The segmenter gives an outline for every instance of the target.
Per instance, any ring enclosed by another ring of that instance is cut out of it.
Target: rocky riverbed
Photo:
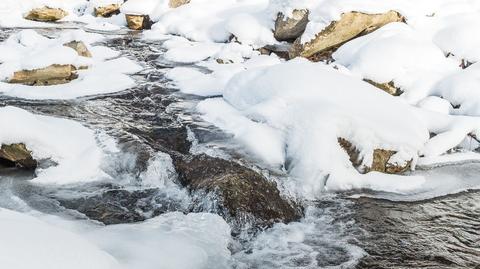
[[[75,222],[94,222],[98,225],[111,225],[128,223],[139,223],[170,212],[207,212],[220,215],[229,224],[231,231],[228,266],[237,268],[480,268],[480,192],[466,192],[429,199],[420,198],[412,201],[373,192],[325,193],[319,200],[307,202],[291,195],[283,179],[289,176],[285,172],[260,165],[250,156],[228,135],[202,120],[193,107],[204,98],[181,93],[171,87],[162,70],[174,67],[157,60],[164,52],[159,43],[144,41],[137,33],[111,33],[101,44],[119,51],[125,56],[141,65],[144,70],[132,76],[137,85],[119,93],[88,97],[67,101],[32,101],[4,96],[0,97],[0,106],[14,106],[39,114],[75,120],[94,130],[99,143],[108,136],[116,141],[118,150],[109,155],[103,167],[112,180],[61,186],[30,183],[33,173],[12,168],[2,169],[0,176],[0,207],[21,211],[29,209]],[[480,165],[474,163],[452,168],[443,166],[440,175],[475,178]],[[140,183],[150,177],[162,178],[165,182],[162,187],[146,187]],[[52,37],[58,36],[62,29],[38,29],[39,33]],[[20,29],[1,29],[0,39],[3,40]],[[457,167],[463,167],[468,175],[456,174]]]

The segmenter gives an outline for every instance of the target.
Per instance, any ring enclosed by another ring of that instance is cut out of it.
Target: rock
[[[24,70],[15,72],[13,78],[9,80],[9,83],[13,83],[34,86],[41,86],[63,84],[67,83],[72,80],[78,77],[76,73],[76,68],[72,65],[61,65],[55,64],[47,67],[38,69],[30,70]]]
[[[191,1],[189,0],[170,0],[169,3],[169,7],[172,8],[176,8],[185,4],[187,4]]]
[[[55,200],[59,201],[62,206],[69,209],[75,210],[82,213],[92,220],[96,220],[107,225],[125,223],[129,223],[143,221],[149,218],[157,216],[168,211],[174,211],[178,210],[177,206],[169,203],[170,201],[157,201],[157,197],[158,189],[135,190],[131,191],[123,189],[111,189],[99,193],[93,194],[83,197],[77,198],[53,197]]]
[[[381,14],[368,14],[357,12],[350,12],[342,14],[341,19],[333,22],[321,32],[316,35],[315,38],[303,44],[300,37],[296,39],[289,52],[291,58],[299,56],[307,58],[311,57],[326,50],[334,48],[335,49],[344,43],[356,37],[367,34],[391,22],[401,22],[405,20],[397,11],[391,11]]]
[[[281,196],[279,191],[275,183],[268,180],[260,174],[254,171],[234,162],[208,156],[201,154],[193,157],[191,160],[175,159],[174,162],[179,178],[180,183],[194,191],[203,191],[207,193],[216,193],[220,198],[219,205],[219,214],[223,214],[224,217],[238,223],[248,219],[254,219],[254,222],[260,226],[269,226],[276,222],[289,222],[297,220],[301,217],[301,210]]]
[[[69,47],[75,50],[78,54],[80,56],[91,58],[92,56],[92,55],[85,44],[81,41],[72,41],[65,44],[64,45],[64,46]]]
[[[25,144],[21,143],[16,143],[18,144],[14,144],[6,145],[2,144],[0,150],[0,166],[13,167],[18,167],[26,169],[35,169],[37,166],[37,162],[33,158],[31,152],[26,148]]]
[[[100,7],[96,7],[94,10],[94,13],[96,17],[102,17],[106,18],[110,17],[114,15],[118,15],[120,12],[120,4],[112,4],[104,6]]]
[[[394,96],[398,96],[402,94],[402,91],[394,85],[393,81],[388,83],[378,83],[368,79],[365,79],[363,80],[374,86]]]
[[[29,20],[45,22],[54,22],[59,20],[63,18],[69,14],[65,11],[59,8],[42,7],[40,8],[36,8],[30,11],[24,18]]]
[[[308,17],[309,13],[308,10],[303,9],[301,10],[294,10],[291,17],[286,18],[283,13],[279,13],[276,20],[275,24],[274,37],[279,41],[292,41],[300,37],[304,32],[308,23]]]
[[[152,24],[152,23],[149,16],[147,15],[134,15],[126,14],[126,18],[128,27],[129,28],[133,30],[139,30],[150,29]]]
[[[392,156],[396,154],[396,152],[391,150],[375,149],[373,153],[373,161],[371,167],[362,167],[362,161],[359,152],[354,145],[347,140],[342,138],[338,138],[338,142],[343,149],[347,152],[353,165],[362,173],[367,173],[373,171],[390,174],[398,174],[403,173],[409,170],[411,166],[411,161],[408,161],[404,166],[400,166],[393,164],[389,162]]]

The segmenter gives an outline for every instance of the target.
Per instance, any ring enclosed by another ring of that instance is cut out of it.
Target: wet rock
[[[30,70],[24,70],[15,72],[13,78],[9,79],[9,83],[13,83],[34,86],[41,86],[63,84],[70,82],[72,80],[77,78],[76,69],[73,65],[61,65],[55,64],[47,67],[38,69]]]
[[[296,39],[301,36],[304,32],[308,23],[308,14],[309,14],[308,10],[303,9],[301,10],[294,10],[290,17],[285,17],[284,13],[279,13],[275,22],[274,37],[279,41],[292,41]]]
[[[342,138],[337,138],[340,145],[348,154],[352,163],[359,171],[363,173],[367,173],[373,171],[390,174],[398,174],[403,173],[409,170],[411,166],[411,161],[406,162],[406,164],[402,166],[397,165],[390,162],[391,157],[397,153],[397,152],[391,150],[379,149],[375,149],[373,153],[373,161],[371,167],[362,167],[362,160],[360,156],[360,153],[352,143],[347,140]]]
[[[92,56],[92,55],[85,44],[81,41],[70,41],[72,42],[65,43],[64,46],[69,47],[75,50],[78,54],[80,56],[91,58]]]
[[[190,2],[190,0],[170,0],[169,3],[169,7],[172,8],[176,8],[185,4],[191,3]]]
[[[279,191],[275,183],[268,180],[260,174],[248,168],[242,166],[234,162],[212,157],[205,155],[198,155],[189,160],[177,159],[174,162],[179,178],[180,183],[194,191],[203,191],[206,193],[214,193],[220,197],[219,205],[220,211],[216,213],[224,214],[225,219],[232,218],[238,220],[254,218],[256,223],[261,226],[266,226],[271,225],[276,222],[290,222],[301,218],[301,210],[281,196]]]
[[[21,143],[13,144],[8,145],[2,144],[0,150],[0,166],[13,167],[18,167],[26,169],[35,169],[37,166],[37,162],[33,158],[31,152],[26,148],[25,144]]]
[[[322,31],[315,36],[315,38],[303,44],[300,36],[292,46],[289,53],[291,58],[299,56],[307,58],[311,57],[328,49],[337,48],[344,43],[356,37],[367,34],[391,22],[401,22],[405,20],[397,11],[391,11],[381,14],[367,14],[359,12],[350,12],[342,14],[341,19],[332,23]]]
[[[54,22],[59,20],[63,18],[68,15],[68,13],[60,8],[40,7],[41,8],[36,8],[30,11],[24,18],[29,20],[45,22]]]
[[[96,17],[102,17],[106,18],[110,17],[114,15],[118,15],[120,12],[120,4],[112,4],[104,6],[94,8],[94,13]]]
[[[135,190],[131,191],[123,189],[112,189],[99,193],[84,197],[71,199],[55,197],[63,207],[81,212],[89,218],[103,223],[107,225],[125,223],[129,223],[143,221],[149,218],[157,216],[171,209],[171,205],[167,203],[157,200],[158,189]]]
[[[363,80],[374,86],[394,96],[398,96],[402,94],[402,91],[394,85],[393,81],[388,83],[378,83],[374,81],[367,79],[365,79]]]
[[[151,21],[149,16],[147,15],[134,15],[126,14],[126,17],[128,28],[134,30],[139,30],[150,29],[152,25],[152,21]]]

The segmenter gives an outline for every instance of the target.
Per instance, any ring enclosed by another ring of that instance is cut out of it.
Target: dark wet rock
[[[362,160],[359,152],[357,149],[352,143],[347,140],[342,138],[338,138],[338,142],[343,149],[347,152],[353,165],[362,173],[367,173],[373,171],[384,173],[392,174],[396,174],[403,173],[407,171],[411,168],[411,161],[407,161],[405,165],[397,165],[390,162],[391,157],[397,153],[397,152],[391,150],[379,149],[375,149],[372,156],[373,161],[371,167],[362,167]]]
[[[287,17],[282,13],[279,13],[275,22],[274,37],[279,41],[293,41],[299,37],[303,34],[309,21],[308,18],[309,11],[304,9],[300,10],[294,10],[291,16]]]
[[[2,144],[0,150],[0,167],[17,167],[27,169],[35,169],[37,166],[37,161],[33,159],[32,154],[26,147],[24,143],[14,144],[6,145]]]
[[[41,86],[63,84],[67,83],[74,79],[78,77],[75,66],[71,65],[63,65],[55,64],[47,67],[31,70],[25,70],[14,72],[13,77],[9,81],[9,83],[22,84],[32,86]]]
[[[78,54],[80,56],[91,58],[92,56],[92,55],[85,44],[81,41],[70,41],[72,42],[65,43],[64,46],[69,47],[75,50]]]
[[[134,191],[123,189],[111,189],[100,193],[83,197],[70,199],[66,198],[56,197],[55,199],[59,201],[62,206],[69,209],[75,210],[84,214],[89,218],[103,223],[107,225],[113,224],[128,223],[143,221],[149,218],[157,216],[163,213],[176,208],[173,201],[160,201],[160,197],[157,189],[132,190]]]
[[[198,155],[189,160],[176,159],[174,162],[179,178],[180,183],[194,191],[203,191],[206,193],[214,193],[220,197],[219,206],[221,210],[220,214],[224,213],[226,218],[232,218],[237,220],[254,218],[254,221],[261,226],[268,226],[278,222],[289,222],[297,220],[301,217],[301,209],[280,195],[280,193],[275,183],[270,181],[260,174],[252,170],[234,162],[212,157],[205,155]]]
[[[59,20],[67,16],[68,14],[67,12],[59,8],[41,7],[40,8],[36,8],[27,13],[25,17],[25,19],[29,20],[45,22],[54,22]]]

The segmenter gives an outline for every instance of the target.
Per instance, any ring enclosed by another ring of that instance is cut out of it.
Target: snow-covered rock
[[[54,22],[59,20],[63,18],[69,14],[65,11],[59,8],[42,7],[40,8],[36,8],[30,11],[25,15],[25,19],[36,21],[47,22]]]

